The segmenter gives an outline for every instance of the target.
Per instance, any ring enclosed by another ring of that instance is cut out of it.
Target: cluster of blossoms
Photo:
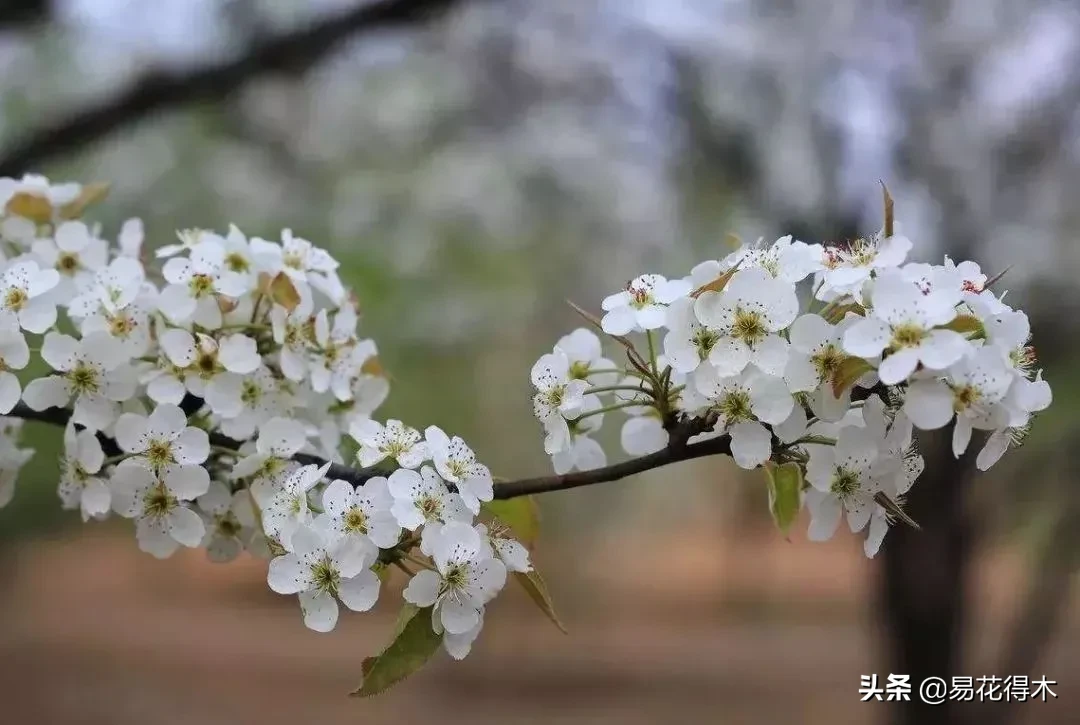
[[[180,232],[177,241],[144,254],[142,224],[136,218],[125,223],[114,243],[79,217],[104,192],[100,186],[53,185],[40,176],[0,180],[0,416],[0,506],[11,500],[16,474],[33,453],[17,445],[23,417],[66,423],[59,490],[62,505],[96,521],[116,515],[134,520],[138,547],[160,559],[182,547],[203,547],[214,562],[229,562],[245,550],[269,560],[268,584],[274,592],[298,595],[305,623],[314,630],[330,631],[338,621],[338,601],[358,612],[374,606],[390,564],[412,576],[403,597],[418,608],[430,608],[431,625],[453,657],[465,657],[482,626],[484,607],[504,585],[508,572],[530,572],[528,551],[494,518],[487,525],[474,521],[493,494],[492,476],[463,441],[431,426],[423,434],[392,420],[382,425],[371,417],[390,391],[373,342],[358,335],[358,308],[338,276],[338,263],[325,251],[285,229],[279,242],[246,236],[234,226],[223,234],[197,229]],[[18,373],[29,364],[33,349],[48,369],[24,385]],[[343,466],[342,444],[358,449],[355,468]],[[151,271],[148,256],[160,262],[160,272]]]
[[[627,454],[640,455],[723,437],[736,464],[747,469],[797,463],[803,481],[798,503],[810,510],[810,539],[830,539],[845,511],[852,533],[869,529],[864,549],[869,557],[877,552],[891,520],[904,514],[898,505],[924,467],[913,443],[913,428],[932,431],[951,424],[954,455],[965,453],[975,428],[990,432],[976,462],[985,471],[1025,436],[1032,416],[1050,405],[1052,392],[1037,369],[1027,315],[1006,305],[974,262],[934,265],[905,262],[912,245],[907,238],[884,229],[871,238],[842,245],[807,244],[785,236],[771,244],[744,244],[724,259],[701,262],[684,278],[670,280],[655,274],[642,275],[602,301],[603,317],[591,322],[625,348],[630,364],[619,367],[603,356],[599,337],[584,327],[563,338],[533,366],[534,410],[546,433],[545,448],[557,473],[605,466],[606,454],[594,437],[607,413],[624,412],[620,443]]]

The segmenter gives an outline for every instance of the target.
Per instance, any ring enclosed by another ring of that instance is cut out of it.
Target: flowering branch
[[[18,471],[34,454],[18,441],[22,419],[64,426],[58,493],[62,504],[87,519],[132,518],[139,548],[162,559],[183,547],[204,548],[212,561],[227,562],[245,551],[269,558],[267,583],[275,593],[298,596],[306,626],[323,633],[336,627],[340,606],[363,612],[375,605],[387,567],[396,566],[410,576],[395,643],[363,665],[362,695],[378,693],[417,668],[440,647],[460,660],[482,629],[486,606],[512,576],[561,629],[542,579],[529,560],[538,523],[529,496],[616,480],[681,461],[725,453],[742,469],[764,471],[772,517],[785,534],[803,507],[810,511],[809,540],[829,539],[844,518],[853,532],[867,531],[863,550],[874,557],[893,522],[912,523],[901,502],[924,468],[912,432],[953,425],[953,453],[962,455],[977,428],[992,431],[976,463],[985,470],[1022,438],[1032,417],[1051,403],[1050,388],[1036,368],[1027,316],[1002,302],[974,263],[903,264],[911,242],[892,233],[889,195],[884,232],[845,248],[781,239],[769,246],[743,246],[723,260],[706,261],[681,280],[645,274],[602,301],[602,319],[575,308],[591,325],[626,349],[624,367],[605,357],[600,336],[582,327],[565,336],[532,366],[533,408],[555,475],[497,483],[466,442],[432,425],[422,430],[372,416],[390,391],[373,340],[360,337],[357,304],[329,253],[285,229],[280,242],[190,229],[153,252],[162,269],[147,274],[138,219],[126,222],[114,247],[78,218],[105,193],[102,185],[51,184],[42,176],[0,180],[0,503],[9,501]],[[612,416],[621,421],[620,446],[631,459],[612,465],[593,434]],[[802,313],[796,287],[810,276],[819,311]],[[25,383],[14,372],[30,364],[31,344],[48,370]],[[346,436],[356,444],[355,467],[338,464]]]

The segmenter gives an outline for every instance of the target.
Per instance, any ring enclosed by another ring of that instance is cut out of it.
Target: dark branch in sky
[[[328,56],[350,38],[363,33],[420,25],[446,12],[461,0],[378,0],[315,22],[304,28],[256,41],[242,54],[221,62],[186,70],[153,69],[148,71],[112,96],[90,106],[72,112],[29,132],[0,153],[0,176],[17,176],[37,169],[47,159],[83,148],[125,127],[154,114],[198,101],[211,102],[223,99],[255,77],[275,73],[301,74]]]

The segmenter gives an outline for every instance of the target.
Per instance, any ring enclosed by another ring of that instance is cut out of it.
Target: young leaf
[[[980,319],[972,315],[962,314],[957,316],[947,324],[942,327],[962,334],[968,334],[973,333],[975,338],[985,337],[986,333],[985,328]]]
[[[725,236],[725,242],[728,246],[734,250],[739,249],[743,243],[741,238],[736,234],[728,232]]]
[[[894,232],[894,202],[883,180],[881,183],[883,193],[884,211],[884,238],[892,237]]]
[[[858,303],[852,302],[853,303],[838,305],[834,306],[830,304],[823,309],[821,313],[822,317],[831,324],[837,324],[844,319],[848,312],[853,312],[861,316],[865,316],[865,308]]]
[[[438,649],[442,641],[442,635],[434,632],[432,625],[431,607],[420,609],[407,604],[398,620],[394,641],[378,656],[366,658],[361,665],[363,680],[361,687],[351,693],[352,696],[365,697],[383,692],[416,671],[425,664]]]
[[[45,197],[25,192],[18,192],[9,199],[5,208],[7,214],[23,217],[40,224],[51,222],[52,214],[51,202]]]
[[[80,218],[88,207],[105,199],[110,189],[110,184],[106,182],[96,182],[83,186],[78,197],[59,209],[59,218],[67,220]]]
[[[839,397],[846,390],[855,384],[855,382],[874,368],[864,359],[852,356],[848,356],[834,370],[831,381],[834,396]]]
[[[800,509],[803,479],[801,466],[796,462],[789,462],[779,466],[768,464],[764,467],[766,472],[769,497],[770,512],[779,530],[786,536]]]
[[[539,532],[540,520],[538,507],[532,495],[506,500],[496,500],[485,502],[482,506],[485,511],[510,528],[514,534],[526,547],[531,549]]]
[[[290,312],[296,308],[300,303],[301,299],[298,292],[288,276],[283,272],[279,272],[271,281],[269,285],[269,292],[270,296],[274,302],[280,305]]]
[[[514,572],[514,577],[530,597],[548,617],[564,634],[569,634],[556,613],[545,583],[538,571],[533,569],[527,572]]]
[[[691,293],[691,298],[696,298],[707,291],[719,292],[723,290],[738,269],[742,261],[722,274],[714,280],[698,288]]]

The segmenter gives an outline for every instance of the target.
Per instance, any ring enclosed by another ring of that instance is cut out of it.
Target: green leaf
[[[552,601],[543,578],[534,568],[527,572],[514,572],[514,577],[530,597],[551,620],[564,634],[568,633],[555,611]]]
[[[299,293],[288,276],[283,272],[279,272],[269,283],[269,295],[274,302],[280,305],[290,312],[296,308],[301,302],[301,298]]]
[[[531,549],[538,535],[540,523],[539,510],[534,498],[530,495],[506,500],[494,500],[483,504],[483,509],[489,514],[510,528],[516,537],[527,547]]]
[[[973,334],[975,338],[985,337],[986,333],[984,325],[980,319],[972,315],[963,314],[957,316],[942,328],[950,330],[963,334]]]
[[[397,623],[394,641],[378,656],[366,658],[361,665],[363,680],[362,686],[350,694],[354,696],[365,697],[381,693],[412,674],[425,664],[439,648],[442,642],[442,635],[434,632],[432,625],[432,607],[420,609],[412,605],[405,605]]]
[[[803,478],[801,465],[796,462],[789,462],[779,466],[770,463],[765,466],[768,487],[770,512],[778,528],[786,536],[800,509]]]
[[[834,396],[839,397],[859,379],[874,368],[866,360],[852,356],[848,356],[837,366],[832,375],[831,382]]]

